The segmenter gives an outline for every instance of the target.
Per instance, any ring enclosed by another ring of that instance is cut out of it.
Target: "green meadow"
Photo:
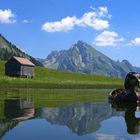
[[[98,75],[92,74],[86,74],[67,72],[54,70],[40,67],[35,67],[35,76],[33,79],[27,78],[21,78],[11,77],[5,76],[4,71],[5,71],[4,67],[5,61],[0,61],[0,87],[3,88],[7,87],[8,88],[14,88],[12,87],[19,88],[36,88],[55,89],[100,89],[106,89],[122,87],[123,85],[123,79],[121,78],[116,78]]]

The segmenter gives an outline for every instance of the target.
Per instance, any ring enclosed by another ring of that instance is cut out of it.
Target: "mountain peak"
[[[130,71],[134,71],[132,65],[129,65],[129,62],[127,61],[126,60],[121,63],[117,62],[114,61],[105,55],[94,48],[90,45],[83,41],[80,40],[76,42],[78,43],[73,44],[70,49],[63,51],[57,51],[54,53],[50,53],[52,54],[48,55],[47,59],[45,59],[43,63],[45,67],[57,69],[59,70],[75,72],[101,74],[116,77],[125,77],[128,72]]]
[[[131,65],[129,61],[125,59],[121,61],[127,65]]]
[[[80,40],[78,41],[77,41],[76,45],[81,46],[91,46],[89,44],[81,40]]]
[[[81,40],[80,40],[79,41],[78,40],[76,44],[78,45],[82,45],[86,43],[85,42]]]
[[[93,49],[94,48],[85,42],[81,40],[78,40],[80,41],[76,41],[78,42],[73,45],[72,44],[72,48],[86,49],[91,48]]]

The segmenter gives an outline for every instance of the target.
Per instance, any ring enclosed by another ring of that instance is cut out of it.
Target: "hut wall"
[[[20,64],[13,60],[14,61],[9,61],[9,62],[5,64],[5,74],[9,76],[20,76]]]
[[[20,75],[22,76],[26,76],[33,77],[34,75],[34,67],[32,66],[21,65]]]

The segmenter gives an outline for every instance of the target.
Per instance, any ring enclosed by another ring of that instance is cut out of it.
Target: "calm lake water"
[[[0,139],[3,140],[95,140],[123,140],[127,139],[140,140],[140,119],[139,104],[126,104],[112,105],[108,103],[107,97],[110,91],[111,90],[57,90],[19,89],[4,89],[0,91]]]

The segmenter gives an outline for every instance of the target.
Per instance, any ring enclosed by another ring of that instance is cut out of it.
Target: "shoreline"
[[[117,88],[121,88],[124,86],[121,84],[113,84],[115,85],[109,84],[104,85],[106,84],[73,84],[65,83],[61,84],[51,83],[1,83],[0,81],[0,88],[33,88],[37,89],[35,88],[40,89],[112,89]]]

